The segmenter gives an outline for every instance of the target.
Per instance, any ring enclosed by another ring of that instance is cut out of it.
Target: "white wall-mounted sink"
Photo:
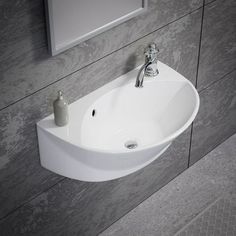
[[[84,181],[102,181],[114,179],[127,175],[140,169],[152,162],[164,152],[175,138],[183,132],[192,123],[199,109],[199,96],[193,85],[181,75],[169,67],[162,63],[158,62],[159,75],[154,78],[144,78],[144,88],[138,88],[134,87],[139,67],[98,89],[86,96],[73,103],[69,107],[70,117],[70,121],[68,125],[64,127],[57,127],[54,123],[54,119],[53,114],[49,116],[37,123],[37,127],[41,162],[42,166],[54,172],[67,177]]]

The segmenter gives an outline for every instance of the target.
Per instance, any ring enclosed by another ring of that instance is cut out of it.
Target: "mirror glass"
[[[65,0],[46,0],[46,6],[49,44],[49,48],[52,55],[55,55],[88,39],[102,32],[144,12],[147,8],[147,0]]]

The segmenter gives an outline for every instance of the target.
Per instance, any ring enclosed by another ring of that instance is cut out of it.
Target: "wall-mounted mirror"
[[[147,0],[46,0],[47,19],[49,47],[51,54],[55,55],[82,42],[102,32],[144,12],[147,8]]]

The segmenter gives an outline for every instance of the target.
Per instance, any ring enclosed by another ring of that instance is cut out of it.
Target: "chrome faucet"
[[[146,49],[144,55],[145,53],[145,63],[140,69],[137,76],[135,86],[136,87],[140,88],[143,87],[143,82],[144,76],[153,77],[157,76],[159,73],[158,69],[157,68],[157,54],[159,51],[156,44],[155,43],[151,43]]]

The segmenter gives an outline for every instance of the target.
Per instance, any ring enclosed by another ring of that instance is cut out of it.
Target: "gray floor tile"
[[[218,199],[205,210],[198,216],[177,233],[176,236],[186,235],[191,236],[199,236],[206,235],[223,236],[223,235],[234,236],[236,235],[236,195],[232,194],[231,196],[226,196]]]

